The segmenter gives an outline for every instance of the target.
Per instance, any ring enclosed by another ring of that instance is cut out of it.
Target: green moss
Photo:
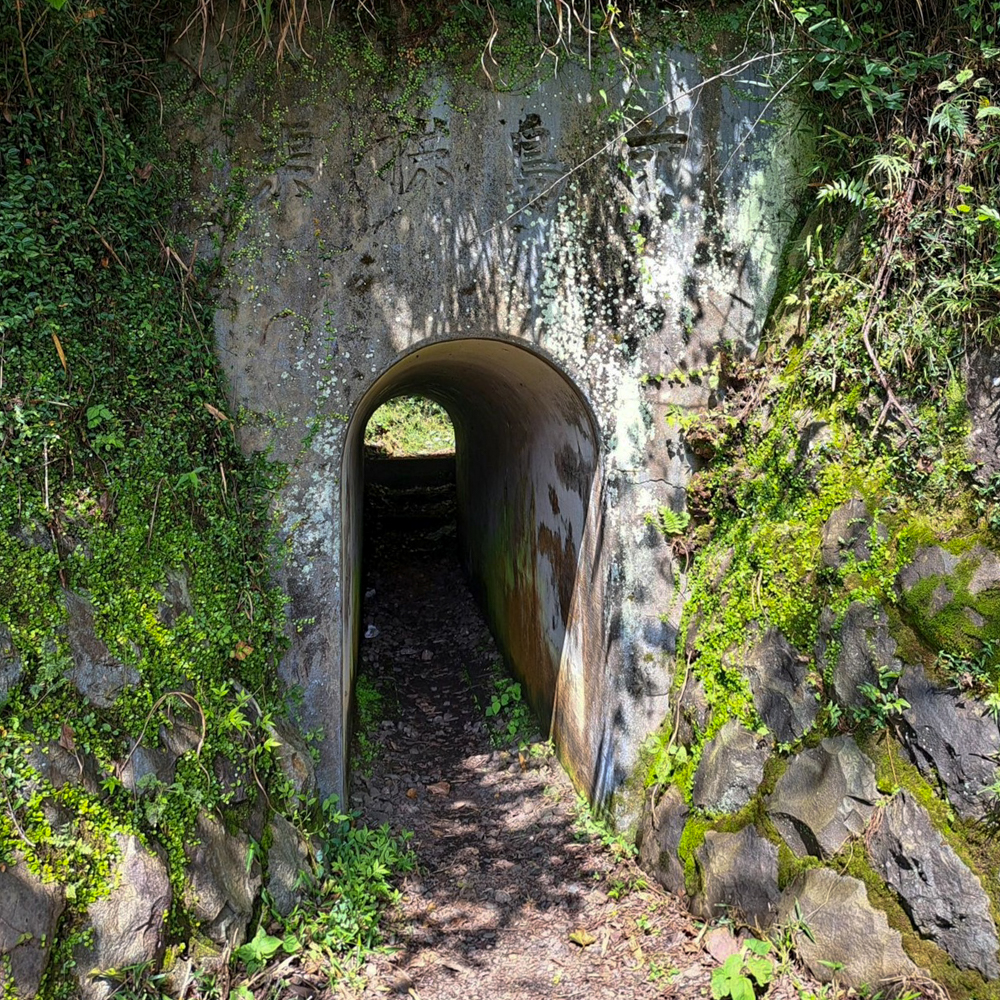
[[[919,581],[901,599],[901,606],[907,626],[929,647],[957,657],[970,656],[977,652],[985,641],[994,642],[1000,639],[1000,596],[987,590],[977,596],[970,593],[969,584],[980,560],[968,550],[978,542],[974,535],[952,540],[949,549],[962,556],[953,574],[946,576],[935,575]]]
[[[712,828],[712,823],[703,817],[692,815],[688,818],[681,836],[678,846],[677,854],[684,871],[685,879],[685,890],[689,898],[693,898],[701,889],[700,877],[695,857],[695,851],[703,844],[707,831]]]
[[[824,863],[818,858],[808,855],[801,857],[795,854],[779,836],[777,844],[778,848],[778,888],[783,891],[795,878],[805,871],[814,868],[824,867]]]

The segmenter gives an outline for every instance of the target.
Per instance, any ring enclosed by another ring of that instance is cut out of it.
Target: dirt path
[[[602,998],[705,997],[717,960],[705,951],[703,937],[677,899],[650,885],[631,860],[605,846],[591,823],[589,831],[568,777],[548,753],[497,747],[480,709],[498,653],[447,545],[414,555],[402,549],[402,539],[383,538],[380,556],[369,572],[363,624],[371,637],[362,644],[362,671],[395,702],[378,731],[369,763],[356,767],[351,800],[369,826],[387,821],[394,830],[411,830],[420,869],[403,884],[403,901],[390,920],[391,954],[375,958],[366,969],[368,984],[358,996],[369,998],[392,992],[430,1000],[494,998]],[[775,1000],[798,995],[785,980],[770,992]]]

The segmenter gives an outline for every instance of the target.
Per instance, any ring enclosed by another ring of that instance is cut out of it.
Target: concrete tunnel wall
[[[668,714],[685,586],[684,569],[646,515],[662,506],[682,511],[693,462],[668,414],[698,413],[712,402],[710,378],[662,378],[670,372],[704,373],[719,352],[752,352],[765,319],[804,180],[802,132],[764,124],[779,115],[766,80],[771,55],[747,62],[744,38],[708,60],[678,49],[651,53],[644,78],[569,63],[507,92],[443,69],[407,98],[317,52],[307,73],[288,65],[274,86],[262,86],[255,67],[226,82],[226,98],[173,131],[192,156],[192,195],[177,213],[219,278],[214,345],[229,384],[229,404],[241,449],[266,454],[287,470],[274,506],[282,554],[272,579],[288,593],[288,648],[277,668],[301,728],[316,735],[321,793],[344,795],[346,717],[353,650],[360,581],[353,539],[359,530],[359,434],[378,399],[412,387],[442,400],[471,444],[462,473],[466,555],[501,645],[524,670],[544,714],[551,700],[564,755],[580,789],[630,823],[628,782],[645,738]],[[477,341],[509,345],[502,365],[475,361],[467,346],[432,375],[433,347]],[[540,415],[529,445],[493,418],[526,410]],[[621,107],[652,126],[626,137],[608,115]],[[720,75],[717,59],[739,69],[737,87]],[[593,433],[569,414],[590,413]]]
[[[429,397],[445,407],[455,427],[456,471],[460,551],[475,592],[506,661],[524,685],[529,700],[577,781],[585,786],[599,752],[588,724],[586,663],[601,651],[600,603],[596,601],[580,553],[594,549],[588,512],[599,489],[597,427],[582,393],[551,362],[524,347],[489,339],[465,339],[428,345],[409,354],[385,371],[359,402],[347,430],[341,479],[343,502],[343,615],[343,734],[349,733],[349,714],[360,632],[360,583],[363,539],[364,429],[375,410],[393,396],[414,394]]]

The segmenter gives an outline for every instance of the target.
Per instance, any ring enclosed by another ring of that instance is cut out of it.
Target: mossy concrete
[[[552,729],[577,786],[600,803],[622,788],[643,740],[664,715],[685,588],[683,567],[644,515],[662,506],[681,510],[694,459],[663,419],[670,406],[697,413],[709,403],[710,387],[648,378],[671,370],[702,370],[721,351],[752,353],[768,313],[783,248],[803,185],[804,138],[760,121],[763,107],[743,91],[767,92],[744,68],[737,88],[682,50],[654,53],[641,81],[569,64],[515,92],[499,92],[455,70],[423,74],[410,89],[391,91],[340,56],[318,50],[316,64],[285,67],[277,82],[236,74],[218,85],[226,100],[177,133],[194,148],[196,189],[185,211],[192,236],[221,273],[215,336],[245,452],[265,452],[289,467],[277,506],[288,551],[282,581],[290,598],[290,648],[279,668],[288,687],[302,690],[302,726],[323,732],[318,775],[324,792],[344,792],[345,742],[359,602],[360,524],[358,509],[360,433],[376,402],[402,390],[401,374],[423,350],[457,343],[484,370],[497,343],[506,344],[565,399],[529,433],[505,442],[499,380],[486,396],[498,404],[492,419],[456,367],[444,382],[406,377],[406,391],[436,396],[469,434],[457,444],[475,481],[460,499],[465,555],[500,642]],[[573,469],[545,469],[541,455],[558,455],[563,444]]]

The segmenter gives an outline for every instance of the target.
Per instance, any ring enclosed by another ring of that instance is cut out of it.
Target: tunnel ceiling
[[[512,433],[529,436],[551,419],[568,423],[593,436],[594,423],[583,397],[554,366],[537,354],[508,342],[484,339],[463,339],[430,345],[406,356],[379,378],[359,404],[355,420],[363,427],[377,408],[393,397],[407,395],[427,396],[446,408],[458,434],[490,424],[505,428]],[[354,443],[349,436],[348,449]]]

